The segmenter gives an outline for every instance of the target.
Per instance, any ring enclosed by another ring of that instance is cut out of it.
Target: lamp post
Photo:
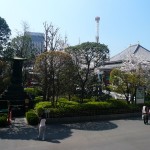
[[[102,88],[103,80],[103,74],[104,72],[103,71],[99,71],[98,74],[98,84],[99,82],[98,86],[99,84],[98,89],[98,94],[99,96],[102,92]]]
[[[131,102],[130,91],[130,83],[127,83],[127,101],[130,102]]]

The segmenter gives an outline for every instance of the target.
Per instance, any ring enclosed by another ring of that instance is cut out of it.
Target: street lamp
[[[103,76],[104,72],[103,71],[99,71],[98,74],[98,86],[99,84],[98,89],[98,94],[99,96],[102,92],[102,88],[103,80]]]

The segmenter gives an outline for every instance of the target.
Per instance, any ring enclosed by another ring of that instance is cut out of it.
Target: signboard
[[[144,102],[145,95],[145,91],[144,87],[140,86],[138,88],[137,86],[136,93],[136,103],[139,104],[143,104]]]

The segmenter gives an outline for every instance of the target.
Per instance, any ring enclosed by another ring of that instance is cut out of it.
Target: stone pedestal
[[[25,100],[29,99],[28,95],[24,92],[24,89],[22,79],[22,69],[23,61],[26,59],[22,58],[20,58],[16,57],[11,60],[12,62],[12,71],[10,84],[9,86],[2,95],[0,99],[0,101],[1,105],[5,105],[6,109],[11,107],[12,108],[12,112],[13,116],[14,117],[22,115],[24,115],[26,108],[27,106],[28,108],[29,103],[26,104]]]
[[[22,64],[25,59],[16,57],[14,59],[13,57],[12,64],[12,69],[11,82],[8,88],[4,93],[2,96],[2,97],[3,100],[14,101],[14,100],[17,101],[21,100],[19,101],[25,100],[25,96],[22,80]]]

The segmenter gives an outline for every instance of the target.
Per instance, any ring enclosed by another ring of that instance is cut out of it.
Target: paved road
[[[37,127],[30,126],[25,123],[24,118],[17,118],[15,122],[11,127],[7,128],[0,128],[0,150],[144,150],[149,149],[150,145],[150,125],[144,125],[142,120],[139,118],[127,119],[107,121],[92,122],[78,123],[71,124],[49,125],[47,126],[46,135],[46,141],[35,140],[38,133]]]

